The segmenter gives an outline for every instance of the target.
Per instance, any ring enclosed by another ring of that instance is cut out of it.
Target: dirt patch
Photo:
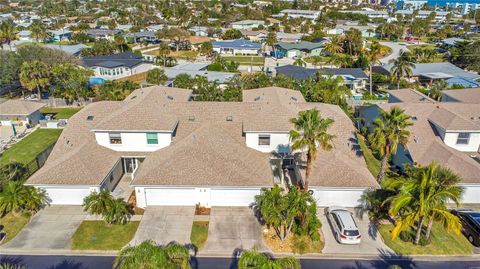
[[[201,207],[197,205],[195,211],[195,215],[210,215],[211,209],[212,208]]]
[[[300,254],[309,253],[321,253],[324,246],[324,241],[323,234],[321,234],[321,241],[314,241],[310,240],[307,236],[297,236],[292,233],[290,233],[284,241],[280,240],[273,228],[269,228],[264,226],[262,231],[262,235],[265,243],[273,252],[282,253],[296,253]]]

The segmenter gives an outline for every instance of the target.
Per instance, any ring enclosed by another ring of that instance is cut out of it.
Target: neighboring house
[[[166,76],[168,77],[167,86],[175,87],[174,80],[178,75],[182,74],[186,74],[193,78],[197,76],[205,77],[210,82],[215,82],[222,88],[226,86],[231,79],[238,77],[238,73],[226,72],[208,71],[207,68],[210,63],[183,63],[175,66],[171,68],[166,68],[165,71]]]
[[[426,19],[431,13],[435,13],[435,17],[434,20],[437,21],[442,21],[446,20],[447,15],[452,13],[451,12],[443,11],[438,11],[420,10],[399,10],[395,12],[395,16],[400,14],[404,16],[405,18],[405,15],[413,16],[415,11],[416,13],[416,14],[415,18],[424,19]]]
[[[249,40],[262,43],[263,42],[264,42],[267,37],[268,31],[264,30],[253,31],[251,30],[240,30],[240,31],[244,37],[245,37]]]
[[[147,26],[147,30],[150,31],[156,32],[156,31],[166,28],[167,26],[163,24],[155,24],[157,25],[153,25]]]
[[[389,90],[388,93],[388,103],[402,103],[406,102],[411,103],[432,103],[436,102],[436,101],[427,96],[420,92],[414,89],[401,89],[399,90]]]
[[[152,63],[145,61],[142,56],[131,52],[125,52],[123,53],[115,54],[111,55],[90,57],[84,58],[82,60],[84,64],[95,72],[94,77],[101,78],[107,80],[113,80],[137,74],[149,71],[153,67]]]
[[[389,17],[388,11],[384,10],[341,10],[338,12],[347,13],[351,13],[364,15],[368,17],[369,18],[373,19],[377,18],[388,19]]]
[[[36,126],[43,117],[42,113],[40,113],[40,109],[46,105],[40,102],[21,100],[16,99],[12,99],[4,102],[0,103],[0,125],[4,126],[19,125],[28,125]]]
[[[442,91],[442,97],[441,101],[444,102],[454,102],[472,104],[479,104],[480,106],[480,88],[470,88],[468,89],[446,90]]]
[[[480,82],[471,79],[460,77],[454,77],[452,78],[446,79],[446,80],[448,87],[457,87],[457,88],[461,86],[463,88],[473,88],[480,87]]]
[[[305,10],[287,9],[284,9],[278,14],[271,17],[281,18],[285,16],[290,19],[299,18],[309,19],[313,20],[317,19],[320,15],[322,11],[312,10]]]
[[[353,29],[359,30],[361,33],[363,38],[364,37],[375,37],[378,35],[375,30],[377,26],[373,25],[353,25],[348,23],[340,25],[336,25],[335,28],[329,29],[325,32],[330,35],[339,35],[343,34],[347,31]]]
[[[219,54],[242,55],[259,55],[261,51],[262,45],[259,43],[243,39],[239,39],[235,40],[227,40],[217,41],[213,42],[213,51]]]
[[[450,38],[447,38],[440,41],[437,43],[445,47],[449,48],[457,46],[457,43],[463,42],[468,40],[466,40],[461,38],[454,37]]]
[[[152,31],[141,31],[143,32],[129,33],[125,34],[124,36],[129,43],[140,43],[145,42],[151,44],[156,44],[160,42],[156,35],[156,32]]]
[[[343,83],[350,88],[353,94],[360,93],[364,90],[367,83],[368,77],[366,73],[360,68],[319,68],[321,69],[308,68],[292,65],[286,65],[284,66],[276,67],[276,75],[283,75],[301,81],[305,80],[309,78],[315,78],[318,74],[325,75],[330,75],[335,77],[340,76],[343,78]]]
[[[332,151],[319,150],[309,181],[310,188],[319,206],[339,205],[352,207],[362,205],[361,195],[367,190],[379,187],[369,171],[356,141],[355,130],[350,119],[338,106],[318,103],[307,103],[300,92],[281,88],[266,88],[243,91],[243,102],[190,102],[191,90],[155,86],[136,90],[123,101],[106,101],[89,104],[70,119],[44,166],[27,180],[26,184],[45,190],[52,204],[82,204],[83,198],[93,192],[108,189],[113,191],[120,180],[125,181],[135,193],[137,207],[169,205],[178,206],[250,206],[263,187],[271,187],[275,184],[285,185],[292,180],[303,181],[304,165],[295,165],[302,160],[300,151],[291,151],[289,132],[293,127],[290,119],[296,117],[298,112],[314,108],[322,111],[322,116],[332,118],[334,123],[328,132],[335,134]]]
[[[251,30],[254,28],[258,28],[261,24],[262,26],[266,23],[264,21],[260,20],[244,20],[240,21],[231,23],[231,28],[239,30]]]
[[[318,56],[321,54],[324,43],[320,42],[320,43],[304,41],[292,43],[283,42],[279,42],[275,44],[275,53],[277,58],[287,57],[288,58],[301,58],[313,56]]]
[[[446,80],[451,78],[458,77],[475,80],[480,79],[480,75],[476,73],[466,71],[448,62],[440,62],[438,63],[416,63],[412,70],[412,74],[413,78],[424,84],[431,84],[437,80]],[[386,75],[390,75],[390,71],[392,67],[392,64],[386,64],[386,65],[374,67],[374,72],[380,73]]]
[[[88,36],[96,40],[110,40],[110,41],[114,40],[114,36],[121,33],[121,31],[120,30],[100,29],[91,29],[86,32]]]
[[[397,152],[392,159],[392,163],[402,169],[407,165],[420,165],[425,166],[435,161],[442,165],[451,169],[463,179],[460,184],[465,190],[461,203],[480,203],[480,158],[479,154],[480,146],[480,106],[476,104],[470,104],[453,102],[439,103],[405,102],[374,105],[359,111],[365,126],[371,126],[372,121],[380,115],[380,111],[390,111],[392,107],[398,107],[404,110],[411,118],[410,122],[414,124],[408,128],[411,134],[407,147],[399,146]]]
[[[301,40],[304,35],[305,34],[297,34],[280,32],[276,32],[276,36],[278,41],[281,42],[287,42],[291,43],[293,42],[297,42],[301,41]]]
[[[48,32],[50,36],[49,41],[54,42],[67,41],[71,39],[73,34],[71,31],[67,30],[49,30]]]
[[[208,27],[200,26],[195,26],[190,28],[187,30],[191,32],[196,36],[200,36],[204,37],[208,36]]]
[[[68,54],[75,56],[79,56],[84,49],[88,48],[90,47],[83,44],[68,45],[50,44],[45,44],[45,46],[49,48],[61,50]]]
[[[33,38],[31,36],[31,31],[27,30],[23,30],[19,32],[18,31],[18,35],[17,33],[19,40],[20,41],[33,41]]]

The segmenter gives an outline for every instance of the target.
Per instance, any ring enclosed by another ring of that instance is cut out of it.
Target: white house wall
[[[447,132],[443,138],[445,144],[457,150],[465,152],[476,152],[479,150],[480,142],[480,133],[475,133],[471,132],[470,135],[469,143],[467,144],[456,144],[459,133],[455,132]]]
[[[322,187],[316,188],[312,187],[311,190],[315,191],[314,192],[313,196],[317,202],[317,205],[320,207],[339,206],[348,207],[357,207],[364,206],[360,198],[367,189],[368,188],[320,188]]]
[[[288,133],[253,133],[249,132],[245,134],[246,144],[249,147],[255,149],[259,151],[268,153],[273,151],[280,152],[288,152],[290,142],[290,138]],[[270,145],[259,145],[258,140],[260,135],[270,135]]]
[[[96,141],[100,145],[116,151],[123,151],[130,152],[128,151],[143,152],[150,152],[155,151],[170,145],[171,141],[171,133],[158,133],[158,144],[153,145],[151,144],[147,144],[147,138],[145,132],[125,132],[121,133],[122,144],[110,144],[109,132],[95,132]]]
[[[480,203],[480,185],[468,185],[460,184],[460,186],[464,187],[464,193],[461,200],[461,203],[470,204],[476,203]]]

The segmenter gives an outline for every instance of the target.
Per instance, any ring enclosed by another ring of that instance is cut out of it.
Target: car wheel
[[[472,235],[469,235],[468,237],[468,241],[472,244],[474,244],[474,239]]]

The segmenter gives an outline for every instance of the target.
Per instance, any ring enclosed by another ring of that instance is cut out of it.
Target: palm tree
[[[413,124],[408,121],[411,116],[406,115],[402,109],[398,107],[393,107],[389,112],[381,111],[380,116],[375,119],[373,123],[374,128],[368,136],[368,139],[373,148],[375,148],[381,154],[381,164],[379,173],[377,176],[377,181],[380,182],[383,180],[387,165],[387,161],[391,155],[396,153],[399,145],[406,146],[410,136],[410,132],[406,129]]]
[[[316,68],[318,68],[316,67],[322,63],[322,57],[318,55],[314,55],[316,56],[312,56],[310,57],[312,65]]]
[[[401,50],[399,55],[396,59],[392,59],[390,62],[392,65],[390,72],[393,79],[397,81],[397,89],[401,88],[400,87],[400,81],[403,77],[407,76],[408,77],[412,76],[412,70],[415,66],[415,62],[411,54],[411,53]]]
[[[428,94],[429,96],[430,97],[435,100],[440,101],[440,100],[442,96],[442,92],[448,88],[448,83],[444,80],[437,80],[439,81],[435,81],[432,86],[431,86]]]
[[[161,57],[156,59],[163,61],[163,66],[166,66],[167,58],[169,57],[166,57],[170,54],[171,50],[167,43],[162,43],[159,45],[158,52],[158,56]]]
[[[381,58],[387,51],[387,49],[376,41],[374,41],[371,45],[369,50],[366,51],[365,54],[369,62],[369,82],[370,96],[372,96],[373,87],[372,78],[373,72],[372,70],[374,65],[378,63],[378,62]]]
[[[300,269],[301,265],[297,259],[293,257],[285,257],[277,259],[273,259],[269,257],[264,254],[260,253],[255,250],[247,250],[243,251],[238,261],[238,269],[249,269],[264,268],[287,269]]]
[[[5,262],[0,264],[0,269],[25,269],[27,268],[23,265],[18,264],[6,263]]]
[[[111,201],[104,215],[104,220],[109,224],[126,224],[129,220],[133,214],[133,211],[131,205],[130,205],[125,201],[121,198],[117,198],[117,199]]]
[[[21,163],[16,162],[12,162],[0,167],[0,183],[6,183],[10,181],[20,181],[24,180],[28,172],[28,169]]]
[[[36,211],[42,207],[47,201],[47,197],[45,192],[37,189],[32,186],[25,186],[22,182],[18,181],[11,181],[3,187],[4,188],[0,194],[0,211],[4,214],[11,212],[15,215],[17,215],[24,210]]]
[[[48,69],[47,65],[42,62],[36,60],[29,62],[24,62],[20,68],[20,72],[19,76],[21,85],[31,91],[37,89],[38,99],[39,101],[41,98],[41,89],[49,85],[50,81],[50,73]]]
[[[11,51],[11,42],[16,39],[15,28],[12,24],[6,21],[0,24],[0,45],[3,49],[3,44],[7,44],[10,48]]]
[[[392,239],[394,239],[403,231],[416,223],[416,234],[414,243],[419,244],[424,221],[428,220],[426,239],[430,238],[432,228],[434,220],[438,220],[442,221],[446,229],[454,232],[458,234],[461,232],[461,224],[458,218],[449,212],[447,208],[447,202],[452,201],[458,205],[464,189],[456,184],[461,180],[457,175],[447,168],[440,167],[435,163],[431,163],[427,168],[419,168],[419,172],[414,172],[410,177],[404,180],[392,179],[387,182],[386,189],[397,190],[398,194],[387,199],[386,202],[391,202],[389,213],[394,216],[400,215],[397,220],[395,228],[392,231]]]
[[[313,162],[317,156],[317,146],[327,151],[331,150],[333,146],[332,141],[335,136],[328,133],[328,130],[334,122],[334,120],[330,118],[322,118],[319,111],[315,109],[310,109],[312,110],[300,111],[297,117],[290,120],[294,125],[295,129],[290,131],[290,138],[293,142],[292,147],[293,150],[302,149],[302,150],[307,149],[307,155],[306,172],[303,189],[308,192],[308,180],[313,166]]]
[[[298,66],[304,67],[306,66],[306,62],[302,60],[304,59],[301,58],[297,58],[293,63],[293,65]]]
[[[29,29],[31,32],[31,36],[34,37],[37,42],[40,40],[45,41],[45,39],[49,37],[45,24],[40,21],[41,20],[35,19],[37,20],[33,20],[31,26],[30,24]]]
[[[333,37],[324,45],[324,50],[330,54],[333,55],[338,53],[342,53],[344,51],[343,48],[341,39],[337,36]]]
[[[95,215],[102,215],[107,213],[109,207],[113,200],[113,197],[108,189],[106,189],[98,193],[94,192],[84,198],[83,206],[84,210],[90,214]]]
[[[190,255],[188,250],[185,246],[175,243],[171,243],[165,246],[158,246],[154,241],[145,241],[137,246],[129,246],[121,250],[114,263],[113,268],[124,269],[133,269],[142,268],[147,269],[166,268],[189,269],[191,268],[189,261],[190,259]]]

